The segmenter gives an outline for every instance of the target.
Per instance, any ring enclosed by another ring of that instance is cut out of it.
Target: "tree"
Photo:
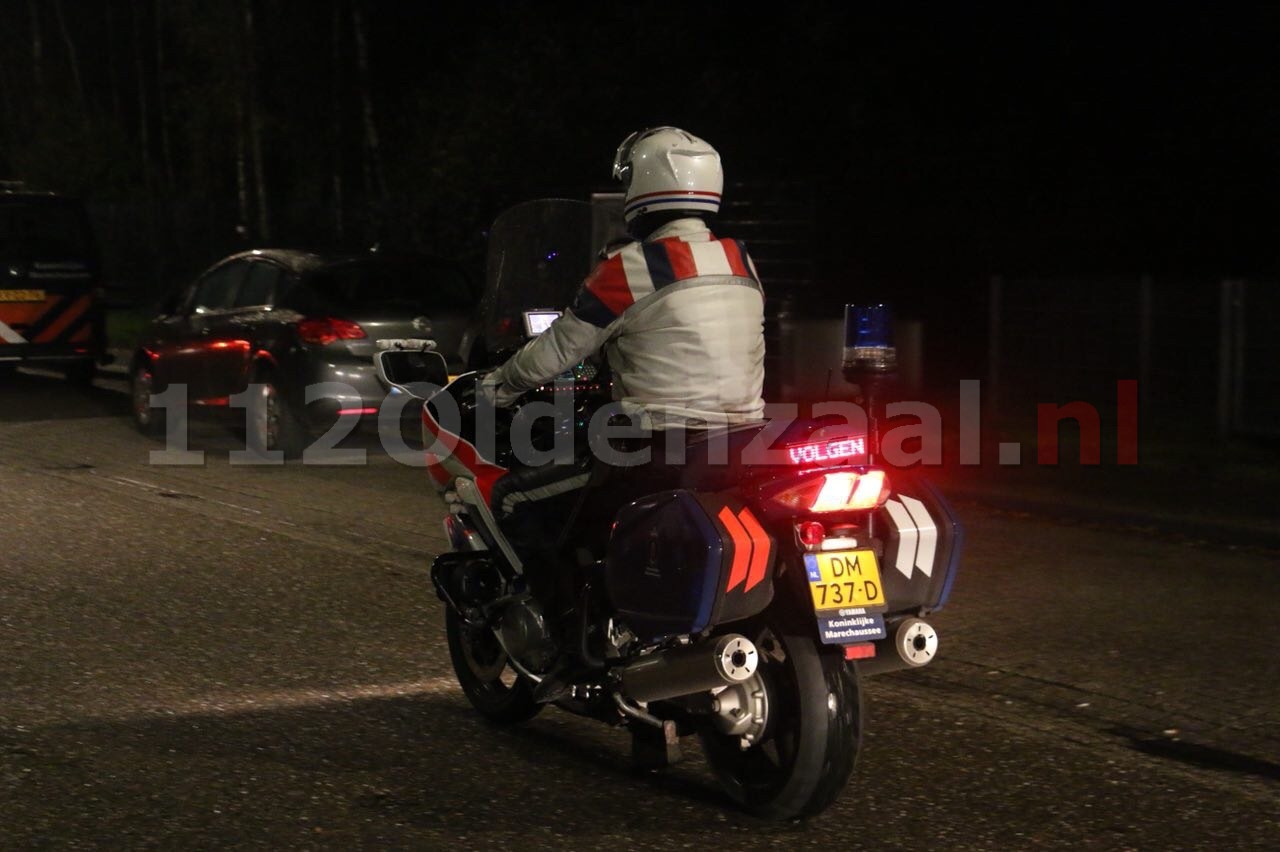
[[[263,153],[262,114],[258,90],[257,35],[254,21],[253,0],[242,0],[242,9],[244,24],[244,74],[242,92],[248,135],[248,141],[253,171],[257,220],[256,237],[265,242],[270,239],[270,230],[267,182]]]

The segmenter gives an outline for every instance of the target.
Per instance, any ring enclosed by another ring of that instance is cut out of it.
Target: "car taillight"
[[[324,318],[306,318],[300,321],[297,326],[299,337],[305,342],[318,345],[326,345],[337,340],[347,340],[364,339],[367,335],[360,325],[352,321],[329,317]]]
[[[798,512],[808,512],[817,513],[868,510],[878,507],[888,495],[889,487],[885,471],[871,470],[866,472],[840,471],[820,474],[808,477],[771,494],[766,499],[781,508]]]

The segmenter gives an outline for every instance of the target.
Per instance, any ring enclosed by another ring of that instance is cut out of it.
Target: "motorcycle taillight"
[[[880,470],[856,471],[841,470],[810,475],[763,495],[764,499],[776,509],[800,513],[821,513],[871,510],[881,505],[891,492],[885,471]]]

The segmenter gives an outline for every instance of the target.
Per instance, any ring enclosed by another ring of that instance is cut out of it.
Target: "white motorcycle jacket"
[[[703,428],[760,421],[765,410],[762,395],[764,372],[763,291],[753,263],[741,242],[714,237],[702,219],[684,218],[665,224],[642,242],[633,242],[609,253],[589,275],[571,308],[485,380],[498,405],[508,405],[521,393],[548,383],[604,346],[613,379],[614,397],[627,413],[640,416],[653,430],[672,427]]]

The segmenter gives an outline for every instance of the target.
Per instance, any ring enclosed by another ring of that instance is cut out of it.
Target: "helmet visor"
[[[624,188],[628,188],[631,180],[632,172],[631,156],[635,144],[646,131],[634,131],[618,146],[613,163],[612,174],[613,178],[621,182]]]

